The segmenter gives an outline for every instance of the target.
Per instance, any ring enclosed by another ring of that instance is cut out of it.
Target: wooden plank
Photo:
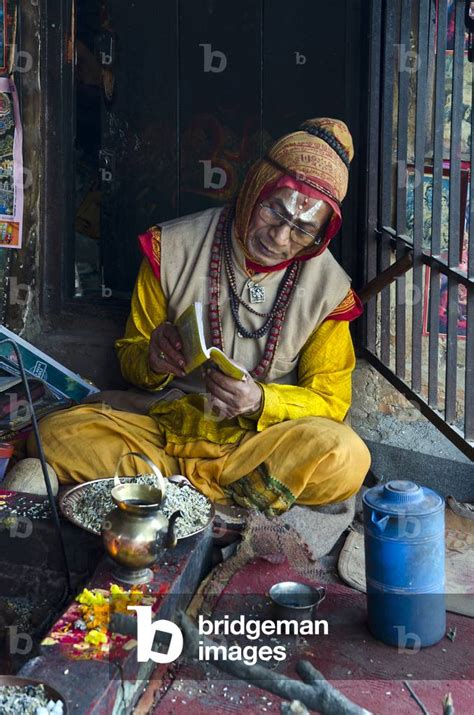
[[[260,118],[261,90],[261,4],[252,0],[242,0],[238,6],[238,14],[230,13],[227,5],[209,0],[186,0],[180,3],[179,26],[180,45],[179,52],[179,90],[180,182],[178,202],[178,213],[183,215],[225,203],[234,197],[249,167],[259,157],[261,138]]]
[[[304,0],[293,0],[291,4],[282,0],[264,0],[264,123],[265,133],[275,138],[285,133],[296,130],[301,122],[312,117],[334,117],[345,118],[346,99],[341,89],[345,81],[345,54],[344,50],[345,24],[344,16],[345,0],[336,0],[323,6],[317,3],[309,4]]]
[[[138,234],[158,221],[170,219],[177,215],[176,196],[177,164],[176,160],[177,68],[176,0],[160,4],[158,17],[157,6],[152,3],[140,3],[135,8],[118,0],[112,0],[108,4],[110,16],[110,28],[117,34],[116,57],[112,66],[115,79],[113,99],[109,107],[103,102],[102,117],[102,150],[110,154],[110,179],[101,181],[102,195],[101,237],[104,269],[104,284],[114,292],[131,291],[141,259],[136,239]]]
[[[309,4],[303,0],[295,0],[290,3],[280,0],[264,0],[264,67],[263,90],[264,143],[297,129],[302,120],[317,117],[335,117],[346,121],[353,133],[354,143],[358,149],[358,98],[354,101],[353,96],[360,84],[360,59],[362,52],[360,38],[360,21],[361,5],[359,1],[348,3],[344,0],[336,0],[323,6],[317,3]],[[354,270],[356,252],[353,243],[355,239],[356,206],[353,202],[357,193],[357,166],[352,165],[349,194],[343,205],[344,221],[342,230],[332,243],[331,250],[350,272]]]

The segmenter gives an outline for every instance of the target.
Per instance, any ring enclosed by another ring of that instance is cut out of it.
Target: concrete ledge
[[[371,470],[377,479],[384,482],[394,479],[409,479],[435,490],[444,497],[451,495],[460,501],[474,502],[474,465],[438,457],[369,440],[364,440],[372,456],[372,463]]]
[[[120,662],[86,659],[82,656],[74,658],[67,654],[66,649],[57,644],[41,647],[41,656],[27,662],[18,674],[24,677],[31,677],[47,683],[58,690],[66,699],[69,713],[85,715],[125,715],[132,713],[156,665],[152,662],[141,664],[136,660],[136,648],[131,649]],[[205,531],[195,537],[178,543],[176,549],[164,552],[163,558],[153,567],[154,577],[149,586],[150,593],[163,594],[157,597],[158,606],[154,614],[155,619],[163,618],[175,621],[177,611],[186,608],[199,583],[210,569],[212,545],[212,524]],[[111,572],[111,562],[104,557],[93,576],[86,585],[88,589],[109,588],[110,582],[114,582]]]

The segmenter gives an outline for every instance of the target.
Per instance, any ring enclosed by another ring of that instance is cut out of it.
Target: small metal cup
[[[322,586],[317,588],[303,583],[290,581],[286,582],[279,582],[273,585],[269,591],[269,596],[272,602],[272,612],[275,620],[295,620],[299,621],[313,618],[313,613],[324,599],[326,594],[326,589]]]

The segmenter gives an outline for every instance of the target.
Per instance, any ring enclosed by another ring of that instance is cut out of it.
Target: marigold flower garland
[[[87,633],[84,638],[85,642],[96,646],[109,643],[108,627],[111,613],[119,613],[130,614],[126,607],[133,605],[141,604],[145,595],[140,589],[133,588],[126,592],[122,587],[116,584],[111,584],[110,595],[101,589],[90,590],[85,587],[75,600],[80,604],[80,610]]]

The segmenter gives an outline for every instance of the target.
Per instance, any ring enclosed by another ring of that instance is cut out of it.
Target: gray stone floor
[[[377,474],[377,478],[383,478],[384,464],[382,445],[392,449],[386,452],[392,456],[388,461],[393,467],[395,449],[408,453],[399,457],[398,462],[403,463],[406,469],[412,453],[412,467],[420,472],[419,477],[423,478],[429,470],[433,470],[433,464],[440,460],[438,467],[434,469],[435,474],[442,468],[451,473],[458,468],[461,482],[472,469],[471,484],[474,476],[474,463],[467,457],[425,417],[421,413],[416,404],[409,401],[388,382],[378,371],[363,360],[358,360],[353,376],[353,401],[350,413],[351,423],[356,432],[366,441],[371,443],[371,449],[379,470],[383,474]],[[424,460],[420,455],[426,455]]]
[[[372,456],[372,471],[375,478],[381,481],[388,481],[392,479],[410,479],[425,486],[433,488],[445,497],[451,495],[461,501],[474,502],[474,463],[461,452],[429,422],[424,418],[411,422],[400,421],[396,416],[378,413],[369,420],[352,419],[352,426],[367,444]]]
[[[405,449],[412,450],[434,456],[455,461],[466,464],[473,464],[470,459],[458,449],[431,423],[420,415],[418,419],[411,421],[402,421],[396,415],[379,413],[363,415],[355,414],[351,420],[353,428],[363,439]]]

